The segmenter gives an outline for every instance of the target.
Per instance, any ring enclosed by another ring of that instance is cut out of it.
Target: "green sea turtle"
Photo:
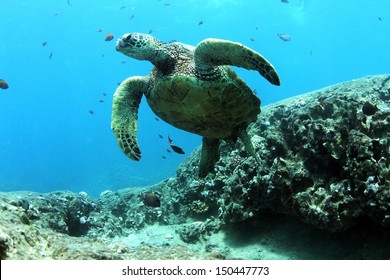
[[[136,76],[128,78],[121,83],[114,94],[112,112],[112,121],[111,125],[118,143],[123,152],[132,160],[139,161],[141,157],[141,152],[136,138],[138,110],[142,96],[145,95],[147,102],[155,114],[168,123],[180,129],[203,136],[201,157],[199,165],[199,176],[204,177],[213,169],[220,156],[219,147],[220,139],[236,142],[238,137],[242,140],[247,151],[260,163],[246,130],[247,126],[256,120],[260,110],[260,100],[245,83],[228,65],[238,66],[250,70],[256,70],[273,85],[280,85],[279,78],[273,66],[257,52],[239,43],[212,38],[201,41],[196,47],[177,42],[165,43],[148,34],[132,33],[127,33],[116,41],[116,50],[132,58],[150,61],[154,66],[150,74],[146,76]]]

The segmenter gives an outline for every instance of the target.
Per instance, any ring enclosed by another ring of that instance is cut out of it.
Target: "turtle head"
[[[127,33],[118,39],[116,43],[116,50],[130,57],[140,60],[147,60],[151,62],[158,69],[163,73],[167,74],[171,72],[176,62],[176,58],[169,48],[169,44],[167,44],[148,34],[134,33]]]
[[[133,33],[126,33],[116,41],[116,50],[130,57],[140,60],[152,60],[158,51],[160,47],[163,43],[149,34]]]

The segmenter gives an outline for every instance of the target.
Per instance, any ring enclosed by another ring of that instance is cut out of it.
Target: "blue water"
[[[148,32],[164,41],[174,40],[195,45],[204,38],[213,37],[241,42],[261,53],[275,66],[281,78],[282,86],[277,87],[270,85],[254,71],[236,69],[252,88],[256,89],[263,105],[339,82],[373,74],[390,73],[390,1],[386,0],[317,0],[290,0],[287,5],[278,0],[142,0],[137,1],[69,0],[50,0],[20,1],[0,0],[0,78],[9,82],[9,89],[0,91],[0,191],[27,190],[42,192],[60,190],[85,191],[95,198],[103,190],[153,184],[174,175],[177,167],[193,149],[201,144],[201,138],[174,128],[161,120],[157,121],[144,99],[140,107],[138,137],[143,155],[141,162],[133,162],[122,154],[110,129],[111,97],[118,83],[129,76],[145,75],[151,70],[151,64],[130,59],[115,51],[115,39],[127,32]],[[166,152],[168,135],[187,152],[185,156]],[[293,39],[286,43],[276,36],[277,32],[289,34]],[[111,31],[116,37],[107,43],[103,37]],[[103,103],[96,101],[103,98]]]

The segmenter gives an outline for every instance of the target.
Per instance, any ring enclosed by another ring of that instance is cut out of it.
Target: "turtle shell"
[[[257,116],[260,112],[260,100],[237,74],[229,66],[220,66],[221,74],[221,78],[210,81],[201,80],[194,75],[176,73],[172,75],[152,77],[154,81],[153,85],[145,95],[148,103],[155,114],[165,121],[178,128],[190,132],[209,138],[228,139],[236,137],[238,129],[243,127],[246,128],[248,124],[256,120]]]

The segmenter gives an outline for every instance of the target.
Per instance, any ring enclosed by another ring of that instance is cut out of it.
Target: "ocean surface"
[[[37,0],[20,1],[0,0],[0,77],[10,85],[7,90],[0,89],[0,191],[29,190],[39,192],[49,192],[59,190],[84,191],[96,198],[102,191],[153,184],[175,175],[176,167],[202,142],[200,137],[177,129],[157,119],[144,101],[140,105],[138,139],[143,155],[141,162],[133,162],[124,155],[119,148],[110,127],[112,96],[119,82],[130,76],[146,75],[152,68],[151,63],[128,58],[115,50],[115,40],[125,33],[132,32],[150,33],[161,40],[168,42],[172,40],[195,45],[203,39],[211,37],[241,42],[265,56],[277,69],[282,85],[278,87],[272,86],[256,72],[235,68],[240,76],[258,93],[263,106],[291,96],[307,92],[336,83],[373,74],[390,73],[390,0],[289,0],[287,4],[277,0],[141,0],[137,1],[123,0]],[[168,153],[168,134],[187,154]],[[281,40],[276,34],[284,34],[291,37],[290,41]],[[105,41],[106,33],[114,34],[114,40]]]

